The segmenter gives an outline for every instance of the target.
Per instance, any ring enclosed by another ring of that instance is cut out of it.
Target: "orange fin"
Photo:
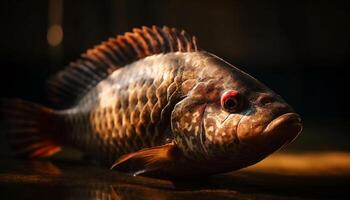
[[[136,152],[127,154],[122,156],[112,165],[111,169],[117,168],[121,166],[122,165],[129,164],[133,162],[139,163],[138,164],[137,170],[133,169],[133,175],[136,176],[142,174],[160,169],[172,163],[174,159],[174,154],[177,148],[174,142],[172,142],[167,144],[160,146],[144,149],[140,150]]]
[[[197,51],[197,45],[196,38],[187,34],[185,31],[180,31],[174,28],[163,27],[163,28],[152,26],[133,29],[133,31],[112,38],[93,48],[88,50],[76,61],[71,63],[63,70],[49,80],[48,87],[49,98],[58,105],[65,108],[72,106],[76,102],[93,87],[102,80],[109,76],[114,71],[129,64],[145,57],[162,53],[177,52],[192,52]]]
[[[39,105],[22,100],[16,99],[0,99],[0,132],[5,134],[8,138],[13,151],[16,156],[32,158],[41,157],[48,157],[60,151],[61,147],[52,139],[53,135],[56,131],[55,127],[56,117],[53,110]]]

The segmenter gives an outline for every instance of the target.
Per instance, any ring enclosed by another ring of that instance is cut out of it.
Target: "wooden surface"
[[[174,199],[182,200],[187,199],[213,199],[217,200],[234,199],[348,199],[350,194],[350,153],[342,152],[320,152],[318,153],[276,153],[258,164],[240,171],[213,176],[202,180],[196,180],[177,182],[141,177],[131,177],[124,174],[93,166],[75,162],[59,161],[36,161],[5,159],[0,160],[0,199],[130,199],[153,199],[157,200]]]

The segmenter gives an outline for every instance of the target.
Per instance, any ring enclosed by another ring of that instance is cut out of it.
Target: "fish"
[[[144,26],[111,38],[88,50],[78,58],[48,80],[48,97],[56,107],[52,108],[16,98],[1,99],[0,109],[2,126],[0,130],[7,135],[15,155],[27,158],[36,158],[49,157],[62,150],[62,147],[73,147],[107,167],[135,175],[178,178],[200,177],[237,170],[255,164],[295,139],[302,130],[302,119],[285,100],[262,83],[248,74],[215,55],[199,48],[196,37],[175,28],[153,26],[149,27]]]

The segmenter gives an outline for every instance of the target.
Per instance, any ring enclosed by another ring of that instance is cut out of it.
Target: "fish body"
[[[79,59],[49,81],[50,97],[63,109],[55,110],[21,100],[3,100],[2,113],[6,116],[4,132],[8,132],[18,154],[30,157],[40,157],[49,156],[59,151],[61,146],[69,146],[77,148],[86,154],[113,168],[131,172],[135,175],[151,175],[163,177],[183,177],[207,175],[235,170],[256,163],[292,140],[299,134],[302,128],[300,118],[283,99],[257,80],[218,57],[198,48],[195,38],[187,35],[184,31],[180,32],[166,27],[161,28],[155,27],[149,28],[135,29],[130,33],[109,40],[89,50]]]

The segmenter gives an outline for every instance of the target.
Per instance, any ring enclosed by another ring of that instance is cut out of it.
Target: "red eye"
[[[235,112],[239,106],[238,97],[239,94],[238,91],[234,90],[228,90],[230,91],[226,91],[223,95],[222,93],[221,100],[221,106],[228,111],[233,112]]]

